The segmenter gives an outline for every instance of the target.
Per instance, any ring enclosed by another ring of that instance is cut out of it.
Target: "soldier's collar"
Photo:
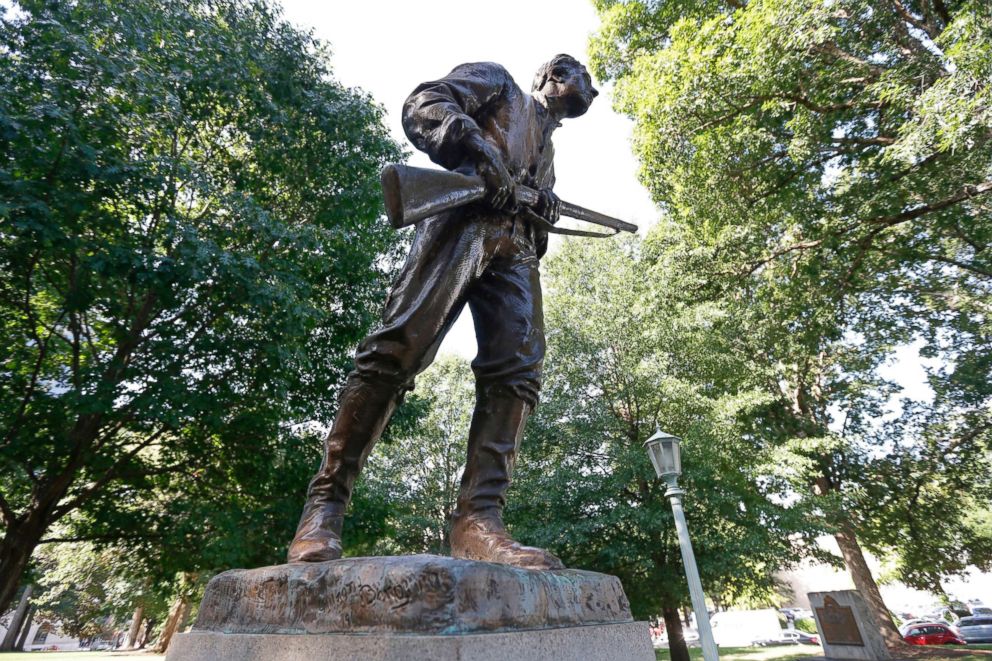
[[[561,127],[562,125],[561,121],[555,120],[541,98],[532,95],[532,100],[536,107],[538,115],[543,125],[545,135],[551,130]]]

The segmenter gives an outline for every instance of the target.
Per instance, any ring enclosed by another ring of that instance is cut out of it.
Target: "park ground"
[[[31,652],[6,653],[0,654],[1,661],[39,661],[39,659],[47,661],[111,661],[143,659],[149,661],[156,659],[164,659],[164,655],[142,652],[104,652],[100,651],[54,652],[35,651]]]
[[[4,653],[0,655],[1,661],[39,661],[39,659],[47,661],[111,661],[143,659],[149,661],[156,659],[164,659],[164,655],[145,652],[115,652],[89,651],[67,652],[54,652],[37,651],[33,652]]]
[[[766,648],[756,647],[732,647],[720,648],[720,661],[798,661],[804,659],[822,658],[823,650],[819,647],[802,647],[783,646]],[[958,661],[989,661],[992,657],[988,653],[984,654],[946,656],[946,658]],[[690,656],[693,661],[702,661],[701,647],[690,648]],[[669,661],[668,649],[660,649],[656,651],[657,661]],[[974,645],[967,648],[955,648],[953,649],[992,650],[992,645]],[[929,659],[935,660],[941,658],[936,656],[928,656]]]
[[[822,649],[818,647],[809,647],[799,648],[788,646],[767,648],[751,647],[729,647],[720,649],[720,661],[798,661],[805,659],[822,658]],[[0,661],[37,661],[42,658],[52,661],[111,661],[143,659],[147,660],[164,658],[164,656],[149,653],[107,652],[40,652],[0,654]],[[987,653],[981,654],[946,657],[957,661],[987,661],[992,657]],[[691,661],[702,661],[701,648],[690,648]],[[668,650],[656,650],[657,661],[669,661]],[[992,650],[992,645],[970,645],[971,650]],[[931,656],[928,659],[937,659],[941,657]]]

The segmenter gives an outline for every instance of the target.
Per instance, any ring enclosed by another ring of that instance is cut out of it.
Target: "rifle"
[[[389,164],[382,169],[381,178],[387,216],[394,228],[399,229],[413,224],[442,212],[484,199],[486,194],[485,182],[480,176],[453,171],[413,167],[400,164]],[[614,229],[612,234],[557,228],[535,214],[531,216],[543,223],[548,231],[553,233],[601,237],[611,236],[621,231],[637,232],[638,226],[567,202],[561,201],[561,215]],[[533,207],[539,201],[539,192],[518,183],[515,187],[516,203],[525,207]]]

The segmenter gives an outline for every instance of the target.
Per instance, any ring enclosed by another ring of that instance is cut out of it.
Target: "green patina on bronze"
[[[617,577],[580,570],[543,571],[429,555],[391,557],[351,558],[321,563],[302,563],[249,570],[232,570],[219,575],[209,583],[193,630],[236,634],[286,634],[371,633],[457,635],[632,622],[628,600]]]

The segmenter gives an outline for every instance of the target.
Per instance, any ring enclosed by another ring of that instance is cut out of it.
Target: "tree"
[[[0,642],[0,651],[13,651],[19,647],[22,629],[30,626],[30,614],[33,608],[30,602],[34,589],[34,584],[28,583],[19,597],[17,606],[4,623],[7,629],[3,638]]]
[[[773,602],[778,587],[772,573],[812,551],[816,529],[803,507],[788,506],[785,481],[766,476],[777,449],[763,437],[747,434],[746,422],[753,411],[769,401],[746,357],[734,351],[735,326],[718,304],[685,304],[681,293],[694,279],[654,245],[618,240],[593,243],[571,241],[549,261],[546,312],[549,346],[542,402],[529,426],[507,515],[520,538],[549,547],[568,565],[620,576],[637,618],[664,614],[675,659],[688,659],[678,610],[690,604],[671,510],[641,444],[659,427],[683,437],[687,518],[705,587],[714,600],[724,604]]]
[[[901,643],[865,561],[859,541],[883,503],[858,498],[884,466],[876,463],[881,437],[877,423],[894,388],[878,374],[894,346],[916,340],[945,367],[931,371],[931,382],[942,399],[929,441],[938,464],[952,447],[969,453],[951,460],[988,467],[990,438],[989,310],[992,162],[989,72],[992,67],[992,14],[986,3],[936,0],[843,0],[712,0],[665,3],[598,1],[604,24],[592,44],[594,69],[617,82],[616,106],[636,119],[635,147],[642,162],[642,177],[657,201],[665,205],[687,246],[687,264],[708,276],[696,293],[730,302],[747,330],[740,344],[775,374],[767,392],[778,392],[777,401],[754,424],[791,440],[793,460],[786,466],[800,494],[812,494],[832,527],[854,581],[871,605],[889,644]]]
[[[877,445],[889,450],[867,463],[869,477],[852,496],[857,502],[855,513],[860,538],[873,553],[893,560],[892,577],[912,587],[932,592],[950,602],[942,584],[946,577],[965,574],[972,567],[985,571],[992,569],[992,531],[987,524],[992,518],[992,477],[988,459],[980,461],[981,448],[966,447],[979,441],[978,435],[957,433],[947,421],[956,417],[942,409],[939,395],[933,404],[908,406],[903,415],[883,426]]]
[[[437,360],[418,380],[417,390],[402,404],[386,435],[374,451],[356,489],[356,504],[351,507],[360,524],[364,524],[369,512],[362,511],[370,503],[380,503],[387,512],[383,534],[377,538],[369,538],[365,544],[348,542],[349,553],[430,553],[446,555],[450,553],[449,518],[457,498],[461,474],[465,464],[467,439],[475,401],[474,381],[470,367],[464,359],[448,356]],[[381,508],[371,507],[372,516]]]
[[[381,221],[377,174],[383,164],[403,156],[382,125],[382,111],[366,96],[332,81],[324,46],[284,22],[265,2],[245,0],[25,2],[0,17],[0,343],[4,377],[0,384],[0,612],[7,608],[33,550],[53,525],[75,512],[84,518],[114,510],[126,515],[114,533],[124,537],[142,517],[143,495],[158,479],[195,491],[199,468],[217,455],[253,454],[261,462],[289,435],[288,424],[329,418],[331,399],[354,345],[371,324],[394,261],[397,236]]]
[[[126,493],[114,494],[118,502],[76,512],[56,534],[66,537],[91,536],[103,541],[96,543],[61,542],[43,545],[35,556],[34,569],[42,589],[40,617],[75,636],[109,635],[108,623],[129,623],[129,642],[147,620],[156,651],[164,652],[184,621],[192,618],[207,580],[218,572],[235,567],[265,566],[282,562],[315,463],[322,429],[304,427],[270,439],[262,456],[238,446],[219,446],[211,460],[197,467],[195,479],[171,474],[154,478],[152,488],[136,496],[146,502],[131,503]],[[421,377],[418,390],[398,411],[383,441],[372,456],[354,497],[346,535],[349,554],[447,552],[447,518],[456,496],[474,395],[470,369],[464,361],[444,357]],[[114,540],[112,528],[123,524],[126,529],[138,531]],[[127,522],[133,514],[142,522]]]
[[[146,579],[147,573],[140,556],[129,553],[124,549],[111,547],[97,548],[91,543],[72,543],[56,546],[45,545],[35,556],[35,571],[40,591],[35,600],[38,620],[56,627],[72,637],[83,638],[98,636],[111,637],[115,628],[113,623],[125,623],[136,605],[141,604],[144,617],[160,617],[166,606],[166,596],[156,591]]]

